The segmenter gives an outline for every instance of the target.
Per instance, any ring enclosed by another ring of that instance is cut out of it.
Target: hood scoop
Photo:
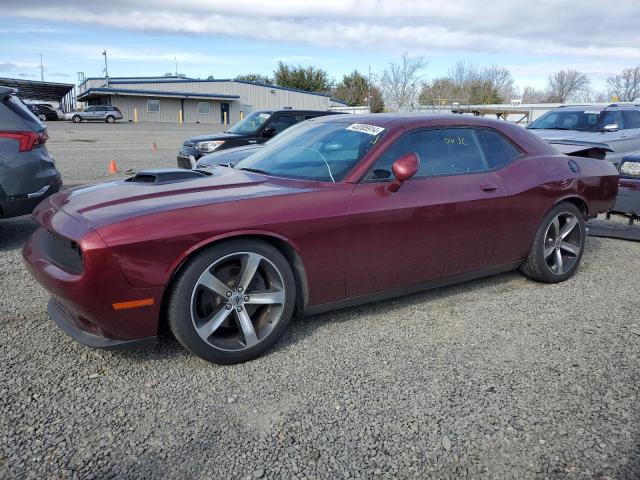
[[[172,169],[169,168],[165,169],[159,169],[145,170],[137,173],[136,175],[125,180],[125,182],[134,183],[139,183],[147,185],[162,185],[200,179],[214,174],[210,171],[194,170],[178,169],[180,168]]]

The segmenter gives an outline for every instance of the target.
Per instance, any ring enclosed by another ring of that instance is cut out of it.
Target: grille
[[[75,242],[43,229],[42,233],[39,240],[40,247],[45,255],[54,263],[61,267],[74,273],[81,273],[83,270],[83,261],[82,252],[77,243]]]
[[[185,142],[184,141],[183,146],[190,148],[192,148],[194,145],[194,143],[190,142]]]

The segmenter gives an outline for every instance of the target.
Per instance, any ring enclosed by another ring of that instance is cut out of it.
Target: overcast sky
[[[427,80],[445,74],[450,66],[459,60],[482,64],[498,64],[509,68],[519,86],[544,86],[548,73],[565,68],[579,69],[589,75],[595,88],[603,87],[607,77],[640,62],[640,0],[619,0],[609,3],[591,0],[485,0],[421,0],[324,0],[311,3],[299,0],[112,0],[108,2],[33,0],[0,0],[4,16],[0,20],[0,76],[39,78],[39,53],[44,54],[45,80],[73,83],[79,71],[88,76],[102,75],[104,48],[108,51],[110,76],[159,75],[175,70],[174,57],[178,62],[178,71],[192,77],[226,78],[250,72],[271,74],[278,61],[322,67],[338,80],[343,74],[353,70],[381,72],[387,63],[398,59],[403,51],[425,56],[429,64],[424,76]]]

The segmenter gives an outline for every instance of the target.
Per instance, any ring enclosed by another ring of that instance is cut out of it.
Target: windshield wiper
[[[269,173],[263,170],[248,167],[245,167],[237,169],[240,170],[247,171],[249,172],[267,175],[269,175]]]

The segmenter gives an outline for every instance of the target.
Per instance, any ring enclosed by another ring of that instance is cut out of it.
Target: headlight
[[[204,152],[212,152],[218,148],[224,143],[226,142],[222,141],[205,141],[203,142],[199,142],[195,144],[195,148],[199,151]]]
[[[620,172],[622,174],[628,176],[640,177],[640,162],[630,161],[626,161],[621,165]]]

